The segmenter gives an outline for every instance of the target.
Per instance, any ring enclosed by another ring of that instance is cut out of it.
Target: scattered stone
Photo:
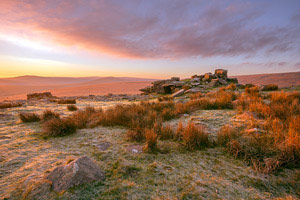
[[[183,95],[185,91],[186,90],[182,89],[172,94],[172,97],[177,97]]]
[[[46,178],[52,182],[52,187],[54,191],[59,192],[63,191],[75,186],[80,185],[84,183],[88,183],[94,181],[102,181],[105,179],[105,175],[103,171],[89,158],[85,156],[84,156],[77,159],[66,165],[55,168]]]

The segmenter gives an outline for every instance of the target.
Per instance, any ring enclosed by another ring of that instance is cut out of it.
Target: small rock
[[[46,178],[52,182],[52,186],[54,191],[59,192],[84,183],[88,183],[94,181],[102,181],[105,179],[105,175],[103,171],[89,158],[85,156],[84,156],[77,159],[66,165],[55,168]]]
[[[128,152],[135,154],[138,154],[143,152],[143,146],[141,145],[132,145],[127,148]]]

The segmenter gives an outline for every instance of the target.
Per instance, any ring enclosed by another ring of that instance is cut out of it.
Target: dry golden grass
[[[196,92],[198,93],[193,93],[189,95],[189,96],[191,100],[198,99],[204,96],[201,92]]]
[[[40,121],[40,118],[38,114],[34,113],[20,113],[19,116],[21,121],[25,123],[36,122]]]
[[[264,173],[270,173],[285,167],[300,167],[300,122],[300,112],[299,93],[297,92],[290,93],[281,91],[271,93],[269,102],[266,102],[260,98],[257,88],[253,87],[245,90],[245,94],[242,94],[239,99],[239,103],[244,110],[252,112],[259,118],[264,121],[263,125],[258,124],[254,126],[260,129],[264,129],[263,132],[245,133],[239,135],[239,137],[232,137],[234,138],[225,137],[221,139],[223,145],[227,145],[227,151],[237,157],[243,158],[258,171]],[[225,132],[219,132],[220,136],[227,135],[228,130],[225,129]]]
[[[76,100],[74,99],[61,99],[56,102],[59,104],[76,104]]]
[[[254,86],[252,87],[246,87],[245,90],[245,94],[249,96],[255,97],[259,97],[260,96],[259,91],[259,90],[258,86]]]

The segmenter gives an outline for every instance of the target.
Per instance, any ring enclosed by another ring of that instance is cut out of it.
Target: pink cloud
[[[28,1],[1,0],[0,5],[0,28],[9,32],[35,32],[64,45],[76,45],[84,48],[118,56],[142,58],[177,58],[199,56],[204,57],[217,56],[254,55],[261,50],[268,53],[283,52],[291,49],[293,38],[299,35],[295,29],[284,28],[260,27],[254,21],[262,14],[251,4],[212,5],[205,5],[199,1],[154,1],[143,3],[135,0],[126,2],[116,0],[106,1],[102,0],[98,1],[94,0],[39,1],[35,0]]]

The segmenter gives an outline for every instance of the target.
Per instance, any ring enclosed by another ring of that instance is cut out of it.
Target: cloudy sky
[[[81,0],[0,0],[0,77],[7,77],[23,75],[60,76],[132,76],[162,78],[173,76],[188,77],[193,74],[199,74],[219,68],[227,68],[231,75],[300,71],[300,0],[294,0],[210,0]]]

